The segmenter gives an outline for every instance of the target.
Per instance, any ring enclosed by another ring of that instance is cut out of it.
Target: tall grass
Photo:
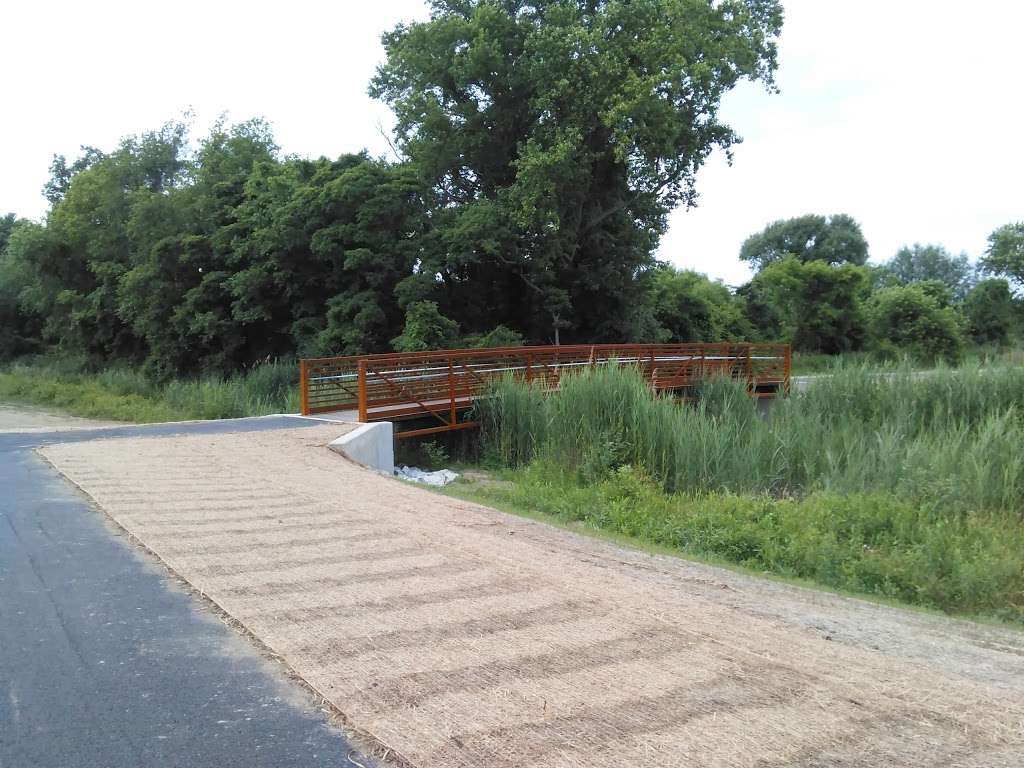
[[[211,376],[156,383],[137,369],[122,367],[90,372],[79,361],[72,359],[38,359],[12,364],[0,370],[0,398],[42,406],[57,407],[81,416],[141,423],[179,420],[230,418],[299,411],[297,365],[290,361],[268,362],[229,377]]]
[[[637,372],[627,367],[600,367],[564,379],[559,390],[546,395],[517,380],[502,380],[479,405],[485,451],[512,469],[503,475],[513,482],[477,489],[479,500],[501,502],[694,553],[854,591],[876,594],[946,610],[1024,620],[1024,368],[991,369],[973,365],[921,374],[903,366],[881,371],[861,365],[842,366],[804,393],[780,400],[764,415],[742,386],[725,379],[708,380],[691,401],[656,395]]]
[[[926,499],[954,509],[1020,513],[1024,499],[1024,411],[1024,368],[988,369],[976,365],[921,374],[899,367],[882,372],[857,365],[839,368],[805,392],[776,403],[765,418],[741,385],[723,378],[706,381],[692,403],[654,394],[639,374],[626,367],[605,366],[565,378],[559,391],[545,396],[514,380],[503,381],[480,406],[486,446],[509,466],[521,465],[539,457],[591,481],[624,464],[640,467],[670,492],[720,491],[787,496],[819,491],[896,493]]]

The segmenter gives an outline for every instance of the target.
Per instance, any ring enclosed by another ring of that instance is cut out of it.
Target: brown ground
[[[1022,766],[1024,759],[1024,636],[1016,632],[893,609],[628,550],[412,487],[359,468],[323,447],[345,428],[333,425],[282,432],[106,440],[46,447],[42,453],[126,529],[260,639],[344,714],[351,725],[389,745],[414,766],[778,766]]]

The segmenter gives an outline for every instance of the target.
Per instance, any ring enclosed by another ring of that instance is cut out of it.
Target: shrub
[[[781,322],[783,334],[798,351],[834,354],[859,349],[864,335],[862,296],[866,288],[868,276],[866,268],[849,264],[837,266],[821,261],[802,262],[794,257],[788,257],[768,265],[757,274],[751,285],[751,292],[761,298]]]
[[[399,352],[412,352],[436,349],[445,349],[457,346],[459,330],[458,324],[440,313],[437,303],[432,301],[419,301],[411,304],[406,313],[406,319],[402,334],[392,340],[392,347]]]
[[[977,284],[964,300],[964,311],[970,336],[979,343],[1007,344],[1014,319],[1014,304],[1008,280],[995,278],[985,280]]]
[[[928,361],[943,359],[949,362],[956,362],[962,354],[962,339],[959,318],[953,309],[941,306],[934,296],[918,285],[884,287],[873,294],[867,303],[866,314],[870,341],[880,353],[891,356],[906,354]]]

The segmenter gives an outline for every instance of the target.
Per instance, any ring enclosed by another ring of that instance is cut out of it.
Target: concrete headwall
[[[394,447],[393,426],[391,422],[375,422],[363,424],[330,443],[329,448],[358,463],[384,474],[394,475]]]

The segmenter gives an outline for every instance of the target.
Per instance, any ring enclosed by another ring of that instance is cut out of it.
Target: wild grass
[[[936,508],[886,493],[839,494],[819,491],[797,499],[723,492],[698,494],[667,494],[639,469],[626,465],[591,483],[580,483],[553,466],[537,461],[525,468],[498,471],[493,481],[457,483],[444,489],[449,494],[555,522],[578,525],[615,538],[635,541],[707,560],[735,564],[755,571],[820,584],[837,590],[879,597],[957,614],[996,619],[1024,625],[1024,528],[1013,520],[973,515],[951,516]]]
[[[515,503],[541,505],[547,512],[627,535],[845,589],[874,593],[953,611],[989,613],[1024,621],[1024,432],[1024,367],[988,368],[975,364],[925,373],[898,366],[882,371],[862,365],[841,366],[805,392],[779,402],[764,416],[742,387],[725,379],[708,380],[690,402],[653,394],[638,373],[627,368],[601,367],[565,379],[559,391],[544,396],[521,381],[503,380],[479,406],[486,453],[500,465],[514,469]]]
[[[136,369],[120,367],[90,372],[79,359],[42,359],[17,362],[0,370],[0,399],[65,410],[74,415],[138,423],[198,419],[232,418],[298,411],[297,366],[289,361],[269,362],[229,377],[211,376],[166,382],[154,382]]]
[[[520,381],[504,380],[479,407],[486,447],[507,466],[520,466],[538,458],[557,465],[589,482],[622,465],[639,466],[669,492],[721,491],[785,496],[820,491],[851,493],[877,491],[927,498],[955,509],[1018,513],[1024,502],[1024,456],[1017,448],[1024,443],[1024,368],[992,369],[974,365],[922,374],[903,367],[882,371],[856,366],[838,368],[808,389],[779,402],[765,418],[741,385],[723,378],[707,380],[693,402],[653,394],[643,378],[628,368],[603,367],[565,378],[559,391],[546,396]]]

